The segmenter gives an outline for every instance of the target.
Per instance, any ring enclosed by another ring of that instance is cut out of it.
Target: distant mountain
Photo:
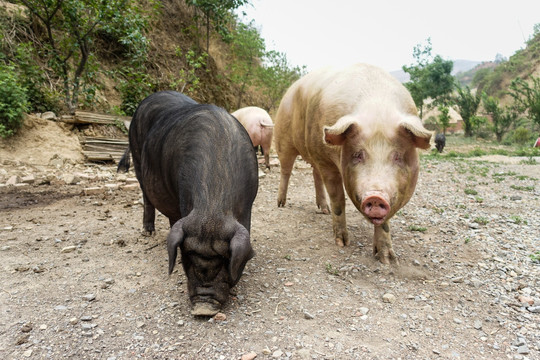
[[[470,70],[474,68],[478,65],[482,63],[482,61],[464,60],[453,60],[454,65],[453,68],[452,75],[456,75]],[[405,73],[402,69],[400,70],[393,71],[389,73],[400,81],[400,82],[404,83],[409,81],[410,77],[408,73]]]

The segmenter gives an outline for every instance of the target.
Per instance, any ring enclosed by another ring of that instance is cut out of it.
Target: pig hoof
[[[193,316],[206,316],[210,317],[215,315],[219,312],[220,308],[217,304],[213,303],[203,302],[198,302],[193,305],[193,308],[191,312]]]
[[[388,253],[384,253],[384,254],[379,252],[375,254],[375,258],[376,258],[383,264],[388,265],[392,264],[397,265],[399,265],[399,262],[392,249]]]

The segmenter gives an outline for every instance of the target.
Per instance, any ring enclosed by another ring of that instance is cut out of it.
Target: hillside
[[[518,77],[526,80],[531,78],[540,76],[540,32],[538,32],[528,40],[525,48],[517,51],[506,61],[501,63],[494,67],[482,68],[481,65],[475,69],[476,73],[473,79],[473,86],[474,86],[490,95],[501,98],[503,103],[510,100],[506,92],[510,85],[513,79]]]
[[[231,111],[240,106],[255,105],[269,110],[274,107],[284,89],[299,76],[298,68],[289,68],[284,54],[273,54],[269,61],[264,41],[255,29],[240,22],[225,4],[220,18],[209,16],[199,2],[189,6],[186,0],[155,1],[147,0],[127,2],[125,8],[98,2],[80,3],[81,8],[74,7],[73,3],[63,2],[54,19],[48,23],[43,14],[47,13],[52,5],[46,2],[0,1],[0,65],[10,66],[27,92],[31,102],[30,112],[42,112],[52,110],[58,113],[72,113],[78,109],[132,115],[137,104],[150,93],[166,89],[180,91],[200,102],[216,104]],[[78,73],[80,66],[85,66],[83,73]],[[87,38],[80,37],[80,33],[89,34]],[[22,3],[29,4],[27,9]]]

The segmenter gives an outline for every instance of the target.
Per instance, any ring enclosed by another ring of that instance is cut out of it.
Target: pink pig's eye
[[[359,150],[361,151],[355,152],[352,156],[352,160],[353,164],[357,164],[362,163],[365,161],[365,154],[363,150]]]

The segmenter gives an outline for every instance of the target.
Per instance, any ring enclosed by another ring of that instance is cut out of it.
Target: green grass
[[[476,190],[468,188],[467,188],[464,190],[465,194],[470,195],[476,195],[479,193]]]
[[[427,231],[427,229],[428,228],[415,225],[411,225],[408,227],[409,231],[411,231],[422,232],[422,233]]]
[[[482,225],[486,225],[489,221],[487,218],[483,217],[477,217],[474,219],[474,223],[475,222]]]
[[[524,191],[534,191],[534,186],[525,186],[513,185],[513,183],[510,187],[515,190]]]

